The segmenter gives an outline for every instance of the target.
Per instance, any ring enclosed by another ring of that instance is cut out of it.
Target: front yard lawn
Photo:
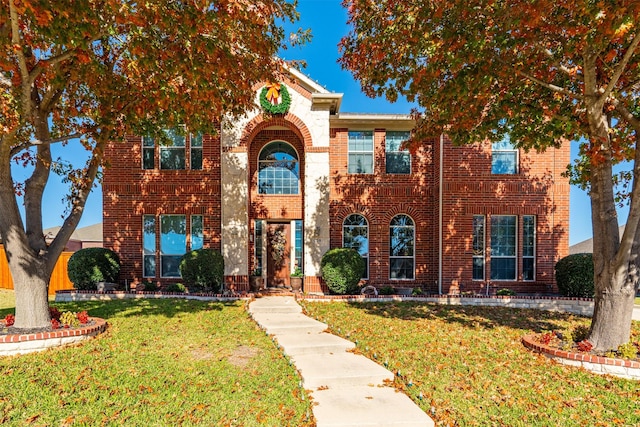
[[[519,341],[524,334],[546,330],[562,330],[573,324],[589,324],[589,319],[567,314],[503,308],[446,306],[418,303],[321,303],[303,302],[306,312],[329,325],[331,331],[357,343],[357,351],[384,365],[397,374],[397,386],[402,389],[441,425],[486,426],[640,426],[640,382],[593,374],[576,368],[561,365],[525,349]],[[640,322],[633,322],[634,341],[640,340]]]
[[[244,309],[243,302],[227,303],[178,300],[126,300],[120,301],[55,304],[60,310],[88,310],[90,316],[105,318],[110,326],[105,334],[74,347],[56,349],[40,353],[0,358],[0,424],[49,426],[94,425],[162,426],[185,425],[237,425],[296,426],[313,425],[309,399],[300,387],[300,377],[273,343],[255,324]],[[13,312],[12,308],[0,310],[0,317]]]

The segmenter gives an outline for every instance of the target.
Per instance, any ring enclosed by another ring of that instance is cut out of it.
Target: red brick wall
[[[109,145],[105,153],[109,166],[105,172],[103,183],[103,216],[104,246],[115,251],[120,255],[122,266],[120,278],[133,285],[143,280],[153,280],[142,278],[142,215],[181,214],[187,215],[187,236],[190,232],[189,215],[203,215],[204,227],[204,247],[220,249],[221,224],[220,185],[220,145],[219,138],[205,135],[203,139],[203,170],[190,170],[189,159],[189,146],[187,142],[187,170],[159,170],[159,150],[156,146],[155,159],[156,170],[143,170],[141,166],[141,138],[130,136],[123,142],[114,142]],[[162,279],[158,276],[155,281],[161,284],[179,282],[181,279]],[[156,248],[160,248],[159,237],[159,230],[157,230]],[[159,259],[157,259],[156,268],[159,276]]]
[[[330,247],[342,247],[342,224],[346,217],[355,212],[366,216],[369,226],[369,275],[368,284],[379,286],[389,285],[398,286],[426,286],[432,289],[437,276],[436,236],[434,232],[437,193],[435,185],[434,141],[428,141],[413,155],[410,175],[385,174],[385,129],[374,129],[374,174],[349,174],[347,145],[348,137],[348,129],[331,129],[330,161],[330,216],[333,220],[331,224]],[[415,280],[389,280],[389,223],[396,214],[407,214],[413,219],[415,227]]]
[[[555,290],[554,267],[558,259],[568,254],[569,198],[569,182],[561,175],[570,161],[569,144],[558,150],[550,149],[543,153],[519,151],[519,173],[515,175],[491,175],[491,143],[470,146],[456,147],[445,141],[443,193],[443,292],[469,291],[486,292],[487,281],[472,281],[472,223],[474,214],[486,216],[485,235],[486,246],[490,246],[490,215],[518,215],[517,260],[517,270],[518,280],[511,282],[495,281],[490,284],[490,291],[506,288],[525,293],[547,292]],[[536,276],[534,281],[522,281],[522,215],[536,215]],[[485,264],[485,277],[490,278],[490,260],[488,252]]]

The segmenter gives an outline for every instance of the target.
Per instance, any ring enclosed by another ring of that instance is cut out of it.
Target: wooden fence
[[[73,284],[69,279],[67,273],[67,263],[73,252],[63,252],[60,256],[52,273],[49,286],[48,293],[53,296],[57,290],[73,289]],[[7,261],[4,247],[0,246],[0,288],[13,290],[13,282]]]

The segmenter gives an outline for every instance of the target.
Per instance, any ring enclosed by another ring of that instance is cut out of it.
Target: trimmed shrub
[[[151,292],[155,292],[159,290],[159,287],[157,283],[156,282],[146,281],[142,283],[143,287],[144,288],[140,288],[144,291]]]
[[[178,293],[184,293],[187,291],[186,290],[185,286],[181,283],[172,283],[167,286],[164,290],[167,292]]]
[[[116,282],[120,271],[120,260],[118,255],[114,252],[105,248],[87,248],[76,251],[70,258],[67,267],[67,271],[69,278],[74,284],[75,288],[81,290],[97,290],[97,282]]]
[[[560,292],[563,296],[574,297],[586,297],[590,298],[594,296],[594,270],[592,254],[588,253],[582,253],[580,254],[573,254],[559,260],[555,267],[555,272],[557,284]]]
[[[348,248],[336,248],[330,250],[323,255],[321,262],[321,270],[322,276],[329,289],[336,294],[357,294],[359,291],[359,283],[365,270],[365,263],[361,256],[355,250]]]
[[[506,288],[505,288],[498,290],[496,293],[497,296],[514,296],[517,294],[514,290]]]
[[[391,286],[389,285],[388,285],[381,287],[379,290],[379,295],[392,295],[396,294],[396,293],[395,289]]]
[[[202,291],[207,292],[214,292],[218,293],[222,290],[224,275],[224,259],[220,252],[214,249],[199,249],[187,253],[182,257],[179,268],[183,279],[187,287],[192,291],[198,292]]]

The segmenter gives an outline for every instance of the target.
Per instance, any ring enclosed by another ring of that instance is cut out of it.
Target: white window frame
[[[414,281],[415,279],[416,264],[415,260],[416,246],[416,224],[414,218],[407,214],[398,214],[393,217],[389,223],[389,280],[398,281]],[[392,228],[411,228],[412,232],[412,256],[393,256],[391,253],[391,244]],[[391,277],[391,259],[407,259],[411,260],[412,264],[412,278],[395,278]],[[409,218],[413,224],[410,226],[395,226],[390,223],[396,218],[402,216]]]
[[[159,156],[159,168],[162,170],[187,170],[187,163],[186,165],[187,158],[187,152],[186,133],[182,134],[182,135],[177,131],[170,129],[165,129],[164,132],[167,133],[167,138],[171,139],[173,144],[175,144],[176,138],[174,137],[178,136],[182,138],[182,145],[174,145],[168,146],[164,145],[160,145]],[[183,168],[162,168],[162,155],[164,151],[169,152],[176,151],[180,152],[181,151],[183,155]]]
[[[153,278],[157,277],[158,271],[158,255],[157,232],[157,217],[154,215],[148,215],[144,214],[146,215],[142,215],[142,255],[143,259],[142,266],[142,278]],[[153,218],[153,235],[154,239],[153,246],[153,253],[145,253],[146,248],[145,247],[144,237],[145,235],[145,219],[148,217]],[[154,257],[154,270],[155,270],[153,275],[148,275],[145,267],[146,265],[145,261],[147,257]]]
[[[403,137],[406,133],[406,138],[403,139],[403,142],[410,138],[410,131],[387,131],[385,135],[385,173],[393,175],[410,175],[412,170],[412,157],[410,152],[406,149],[390,150],[389,139],[390,135],[398,135],[403,134]],[[389,172],[389,154],[393,154],[407,156],[409,160],[409,168],[408,172]]]
[[[364,130],[357,131],[349,131],[347,141],[347,174],[365,174],[367,175],[374,174],[375,170],[375,135],[374,131]],[[351,154],[358,155],[371,155],[371,172],[351,172]],[[352,135],[355,139],[355,134],[360,134],[361,139],[365,135],[371,135],[371,150],[352,150],[350,146],[351,145]]]
[[[160,253],[160,278],[181,278],[180,273],[176,276],[166,276],[163,267],[163,256],[170,256],[175,257],[184,255],[188,249],[187,248],[187,242],[186,242],[188,234],[186,229],[187,221],[187,214],[165,214],[159,215],[160,237],[160,245],[159,249]],[[164,253],[162,245],[162,221],[163,217],[184,217],[185,225],[185,252],[181,253]]]
[[[477,281],[484,281],[486,277],[486,215],[474,215],[472,221],[472,276],[472,280]],[[476,237],[475,234],[476,233],[475,222],[476,218],[482,218],[482,236],[480,236],[482,241],[477,254],[474,242]],[[482,278],[473,278],[473,270],[475,263],[475,259],[481,259],[482,263]]]
[[[490,235],[491,237],[491,259],[514,259],[514,271],[513,278],[504,279],[497,279],[493,278],[493,266],[491,263],[491,282],[512,282],[517,280],[518,274],[518,215],[491,215],[490,219],[491,225]],[[499,217],[508,217],[515,218],[514,243],[514,255],[494,255],[493,246],[493,227],[494,229],[493,219]]]
[[[515,175],[519,173],[519,151],[508,139],[501,141],[492,143],[491,173],[495,175]],[[500,154],[507,154],[512,153],[514,157],[514,170],[507,172],[500,172],[494,171],[494,155],[499,153]]]
[[[523,277],[523,281],[536,281],[536,261],[537,239],[537,217],[534,215],[522,215],[523,221],[523,238],[522,259],[532,259],[533,272],[531,279],[524,279],[524,264],[522,269]],[[525,218],[532,218],[533,222],[533,238],[532,255],[525,255],[524,243],[526,243],[526,239],[524,235],[526,229],[525,224]]]
[[[365,260],[366,266],[365,276],[362,277],[363,280],[369,280],[369,271],[370,237],[370,229],[369,222],[365,215],[358,213],[351,213],[345,217],[342,223],[342,248],[352,248],[352,246],[345,246],[345,228],[347,227],[351,228],[360,227],[366,227],[367,251],[366,257],[360,254],[360,256]],[[365,225],[346,225],[345,223],[347,219],[355,215],[359,216],[364,219]]]

